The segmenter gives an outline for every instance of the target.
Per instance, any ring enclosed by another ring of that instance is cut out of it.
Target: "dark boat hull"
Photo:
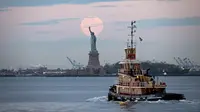
[[[151,101],[166,100],[182,100],[186,99],[183,94],[171,93],[167,93],[160,95],[148,95],[132,96],[124,95],[116,94],[112,92],[109,92],[108,95],[108,101],[128,101],[126,100],[135,101]]]

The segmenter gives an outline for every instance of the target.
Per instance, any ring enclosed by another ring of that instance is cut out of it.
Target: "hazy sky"
[[[197,63],[200,63],[200,55],[199,51],[200,47],[199,43],[200,41],[200,0],[0,0],[0,68],[7,68],[11,66],[15,68],[24,67],[30,67],[30,65],[43,64],[51,68],[55,68],[59,67],[64,68],[71,68],[71,65],[66,58],[66,55],[82,64],[86,65],[88,61],[88,53],[90,49],[90,38],[82,33],[80,26],[81,21],[86,17],[91,16],[99,17],[103,22],[103,30],[97,37],[97,48],[100,54],[100,59],[102,65],[106,62],[112,63],[121,60],[124,54],[124,49],[130,30],[126,28],[130,23],[131,20],[137,20],[138,24],[137,35],[143,37],[143,42],[138,45],[138,60],[151,60],[155,59],[161,61],[166,61],[170,63],[175,63],[172,57],[188,57]]]

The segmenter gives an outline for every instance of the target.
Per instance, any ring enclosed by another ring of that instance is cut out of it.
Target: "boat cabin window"
[[[127,68],[129,71],[130,69],[130,64],[126,64],[128,65]]]
[[[129,73],[129,74],[133,76],[137,74],[140,74],[141,76],[142,72],[142,71],[140,67],[140,64],[136,63],[122,63],[124,64],[120,64],[120,69],[124,69],[124,71]],[[132,68],[132,69],[131,70],[131,68]]]
[[[120,68],[122,69],[126,69],[126,67],[127,69],[126,64],[120,64]]]
[[[123,64],[120,64],[120,67],[121,69],[124,68]]]

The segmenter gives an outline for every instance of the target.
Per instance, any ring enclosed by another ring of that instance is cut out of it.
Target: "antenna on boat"
[[[131,21],[131,26],[127,27],[131,29],[131,35],[128,36],[131,36],[131,48],[134,48],[132,47],[136,48],[136,37],[133,43],[133,37],[134,37],[136,32],[136,28],[137,28],[135,24],[136,24],[136,21]],[[133,51],[132,50],[132,52],[133,52]]]
[[[135,37],[135,42],[133,43],[133,37],[136,35],[133,33],[136,33],[136,24],[135,26],[136,21],[131,21],[131,26],[127,27],[130,28],[131,28],[131,36],[130,34],[131,38],[131,48],[133,48],[133,44],[134,44],[135,49],[136,47],[136,39]]]
[[[131,47],[129,45],[129,39],[127,39],[127,48]]]

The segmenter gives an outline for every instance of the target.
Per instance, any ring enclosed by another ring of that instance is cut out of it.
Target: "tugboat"
[[[130,41],[127,44],[127,48],[125,48],[125,59],[120,62],[120,68],[117,73],[118,77],[118,84],[114,84],[114,85],[110,87],[108,95],[108,101],[149,101],[168,100],[181,100],[185,99],[184,95],[182,94],[170,93],[166,93],[166,88],[167,86],[165,82],[162,82],[158,80],[158,76],[156,79],[155,77],[150,75],[149,72],[150,69],[144,70],[143,71],[140,63],[136,58],[136,38],[134,33],[136,32],[136,21],[132,21],[130,26],[131,30],[131,46],[129,46]],[[134,42],[133,41],[133,37],[135,37]]]

